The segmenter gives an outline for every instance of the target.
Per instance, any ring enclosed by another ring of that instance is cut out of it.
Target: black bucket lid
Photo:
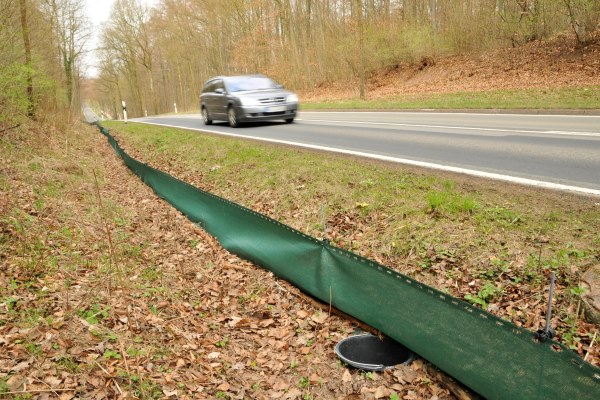
[[[369,334],[351,336],[337,343],[334,350],[337,356],[346,363],[354,367],[365,370],[378,371],[382,371],[393,367],[400,364],[408,364],[414,359],[414,354],[404,346],[389,338],[385,337],[382,339],[376,336]]]

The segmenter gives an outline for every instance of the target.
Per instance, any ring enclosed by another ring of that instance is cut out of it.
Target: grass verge
[[[357,98],[341,100],[309,101],[302,102],[302,108],[306,110],[341,109],[487,109],[564,110],[595,110],[600,109],[600,87],[596,86],[582,87],[509,90],[497,90],[478,92],[463,92],[431,94],[406,94],[401,97],[395,96],[386,98],[361,100]]]

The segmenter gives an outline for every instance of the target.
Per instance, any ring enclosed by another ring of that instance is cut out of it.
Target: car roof
[[[266,78],[271,79],[266,76],[262,74],[244,74],[242,75],[231,75],[229,76],[225,75],[221,75],[212,77],[206,81],[206,83],[219,79],[238,78],[249,77]]]

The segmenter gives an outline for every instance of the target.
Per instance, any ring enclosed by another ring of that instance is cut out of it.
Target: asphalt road
[[[204,126],[199,114],[162,116],[136,119],[131,121],[171,126],[334,151],[396,162],[555,189],[586,193],[600,196],[600,116],[457,113],[415,112],[351,112],[301,112],[294,124],[271,122],[248,125],[235,129],[218,122],[211,126]]]

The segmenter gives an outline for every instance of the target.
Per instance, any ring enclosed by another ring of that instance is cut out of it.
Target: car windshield
[[[279,88],[279,85],[271,79],[264,77],[253,77],[242,76],[238,77],[231,77],[226,79],[226,84],[230,92],[250,91],[257,90],[264,90],[275,89]]]

